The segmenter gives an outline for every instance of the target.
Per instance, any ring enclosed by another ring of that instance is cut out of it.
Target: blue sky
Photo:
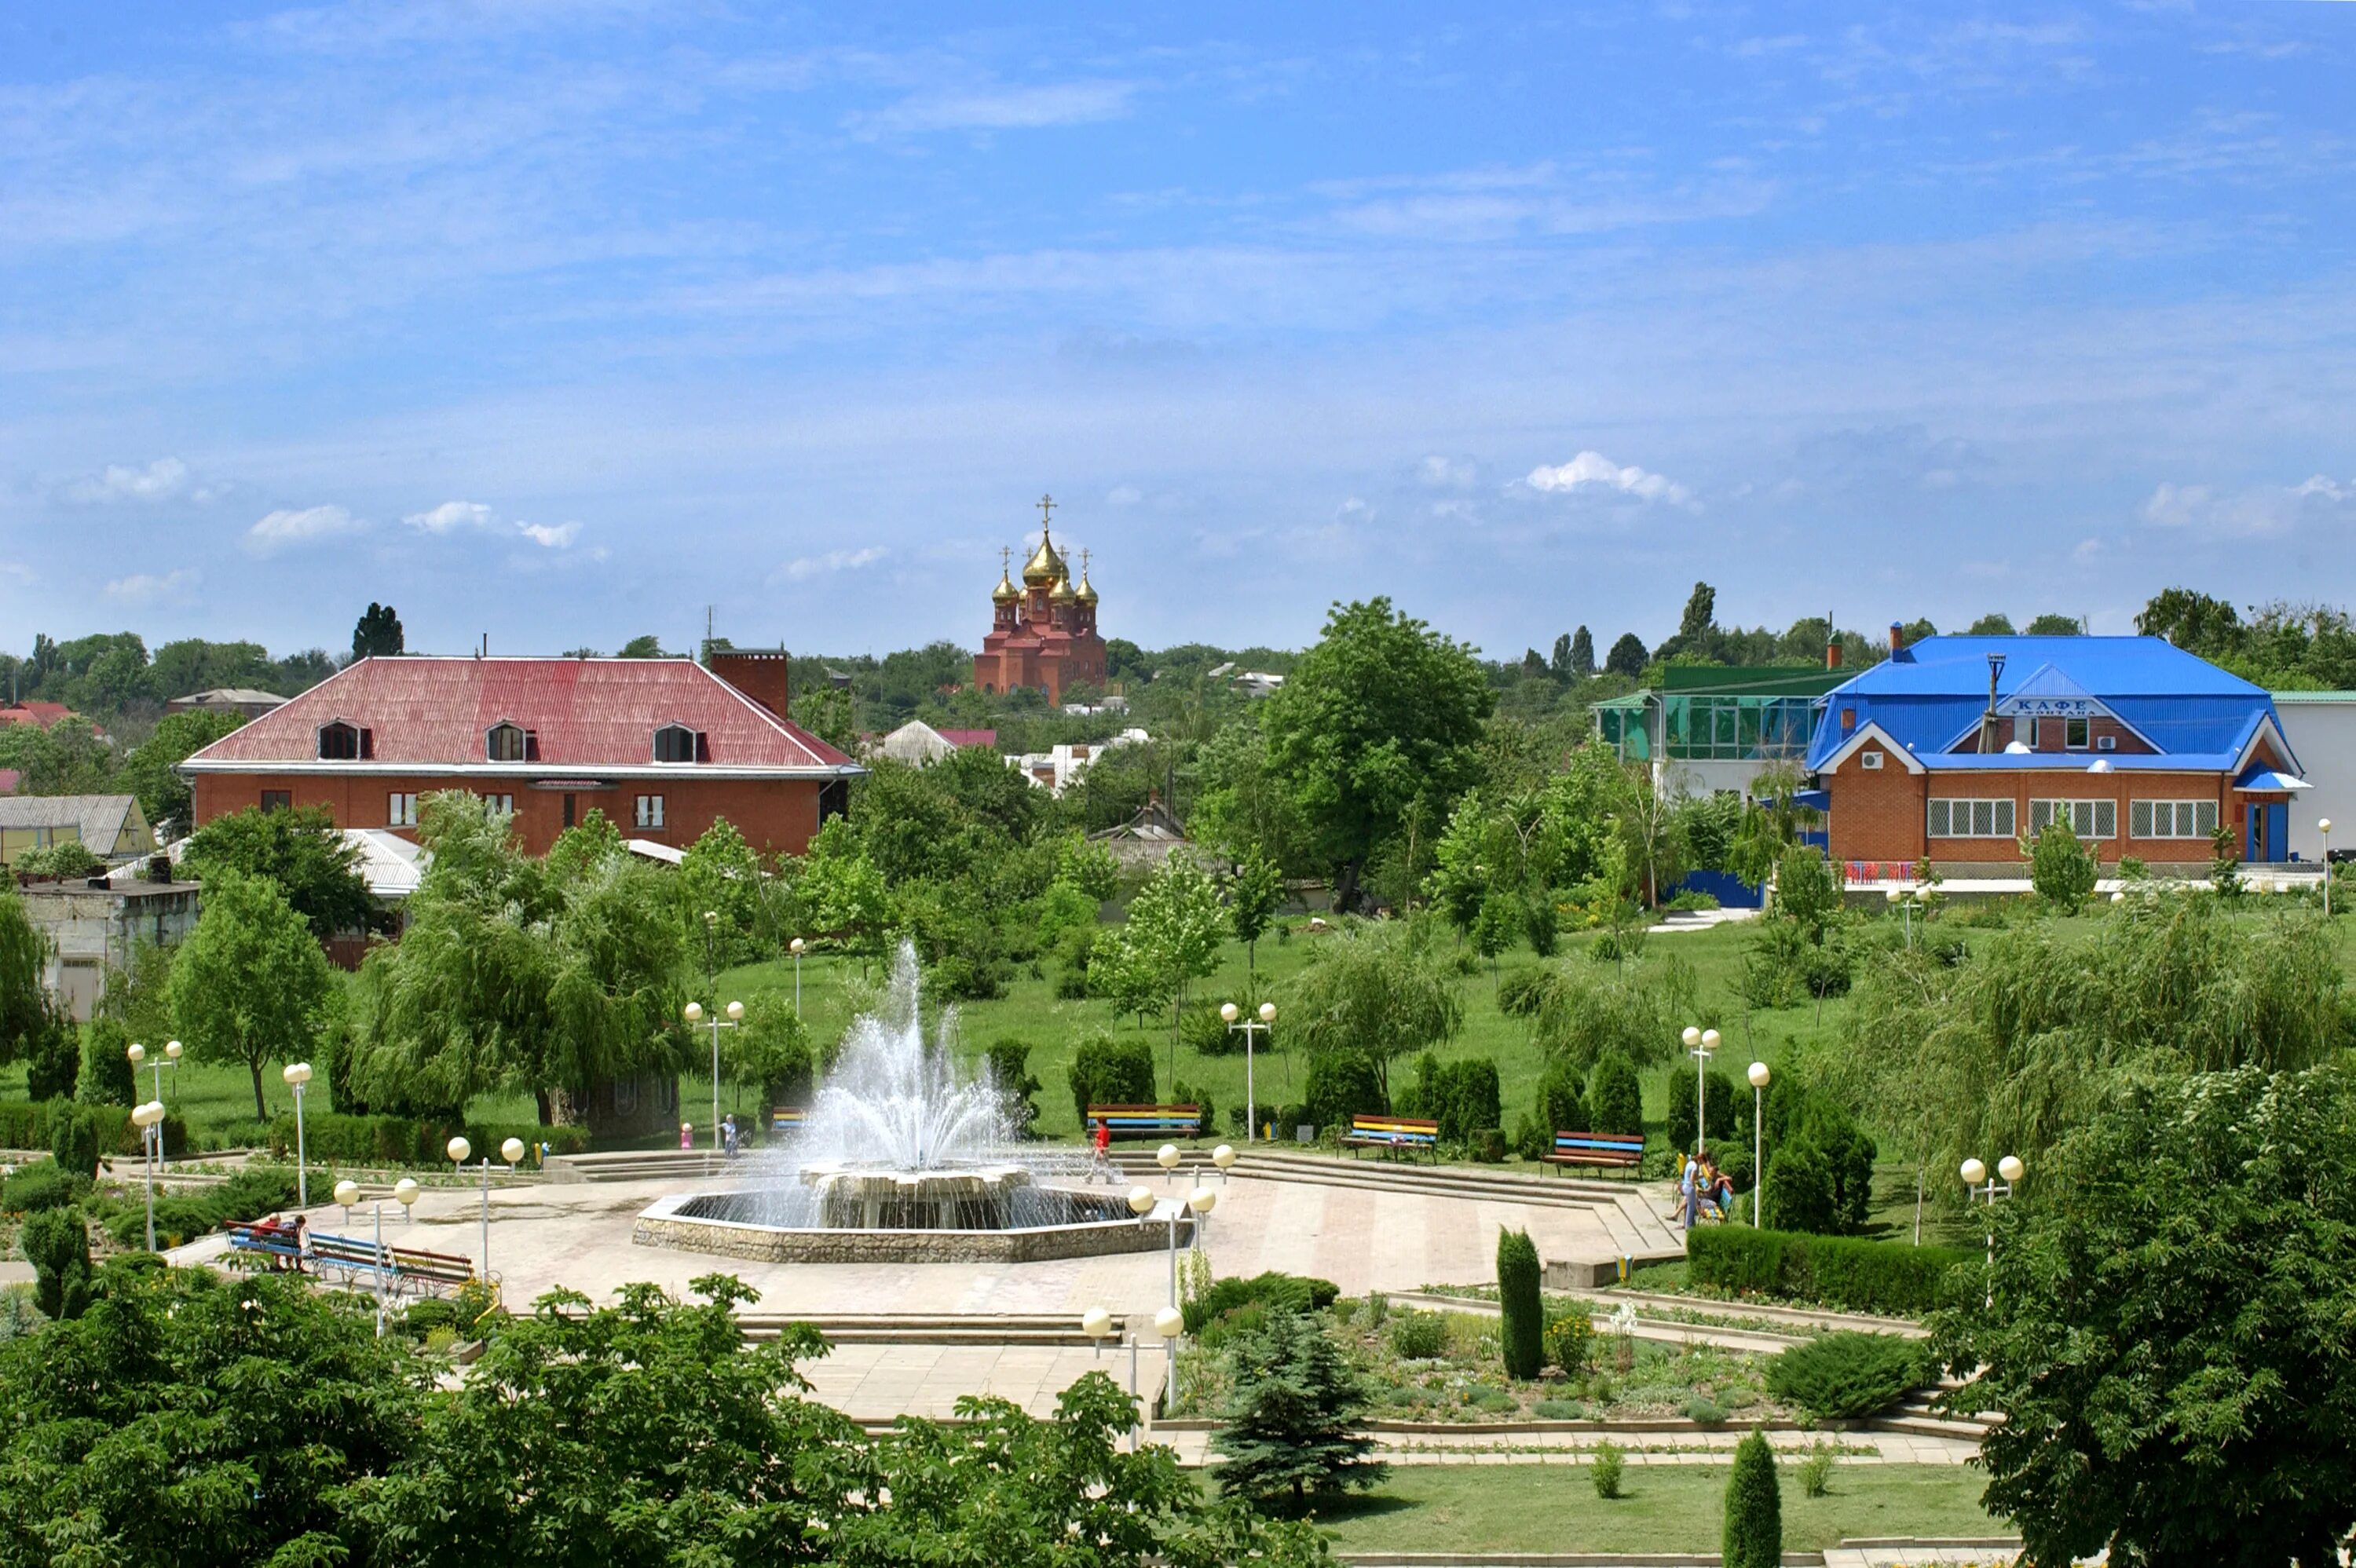
[[[1781,624],[1829,609],[1851,625],[2062,609],[2118,632],[2152,590],[2181,581],[2237,598],[2356,599],[2356,4],[2096,7],[1019,6],[776,8],[648,0],[432,0],[406,6],[16,6],[0,15],[0,645],[112,628],[339,647],[369,599],[395,603],[416,648],[545,651],[701,632],[834,652],[980,636],[1001,546],[1020,546],[1051,489],[1060,540],[1092,550],[1106,632],[1144,642],[1304,643],[1332,600],[1377,592],[1505,657],[1579,624],[1658,639],[1697,577],[1717,583],[1722,621]]]

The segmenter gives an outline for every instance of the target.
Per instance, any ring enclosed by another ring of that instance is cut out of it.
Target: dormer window
[[[703,733],[680,724],[669,724],[658,729],[653,734],[653,760],[657,763],[697,763],[710,760],[708,743]]]
[[[509,721],[502,721],[487,731],[486,760],[495,763],[518,763],[538,760],[537,734]]]
[[[359,761],[373,757],[372,735],[370,731],[340,719],[317,728],[317,757],[323,760]]]

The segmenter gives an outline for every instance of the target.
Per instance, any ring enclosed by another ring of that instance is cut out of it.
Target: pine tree
[[[1569,673],[1581,677],[1591,677],[1595,671],[1594,640],[1589,628],[1583,624],[1577,628],[1571,638],[1568,657]]]
[[[1549,666],[1550,673],[1558,679],[1569,677],[1575,673],[1573,668],[1577,645],[1571,635],[1567,633],[1558,635],[1554,644]],[[1590,639],[1589,654],[1591,661],[1591,639]]]
[[[1507,1377],[1518,1380],[1537,1379],[1544,1366],[1544,1311],[1541,1297],[1541,1263],[1534,1243],[1526,1232],[1505,1231],[1500,1232],[1496,1263],[1502,1317],[1501,1347]]]
[[[1387,1475],[1387,1465],[1368,1457],[1374,1439],[1354,1429],[1365,1403],[1365,1390],[1339,1347],[1311,1315],[1274,1309],[1260,1330],[1242,1336],[1232,1349],[1233,1391],[1224,1413],[1226,1424],[1211,1440],[1211,1448],[1225,1458],[1215,1473],[1223,1492],[1257,1500],[1289,1496],[1296,1504],[1314,1494],[1372,1487]]]
[[[80,1208],[70,1206],[42,1211],[26,1216],[20,1233],[20,1248],[35,1270],[35,1296],[37,1307],[52,1319],[79,1318],[94,1295],[86,1225]]]
[[[398,656],[405,651],[403,629],[392,606],[371,602],[356,624],[353,638],[351,657],[354,662],[369,656]]]
[[[1778,1568],[1782,1559],[1783,1535],[1780,1509],[1780,1492],[1772,1451],[1762,1433],[1755,1429],[1737,1446],[1725,1496],[1721,1559],[1724,1568]]]

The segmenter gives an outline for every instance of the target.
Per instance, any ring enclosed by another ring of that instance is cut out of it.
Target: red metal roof
[[[946,741],[954,746],[961,748],[981,748],[995,747],[998,734],[994,729],[940,729],[936,731]]]
[[[13,705],[0,706],[0,723],[32,723],[46,730],[73,712],[67,705],[50,701],[28,699]]]
[[[600,771],[652,764],[655,730],[676,723],[702,733],[709,754],[695,763],[665,764],[684,772],[702,767],[803,772],[852,767],[850,759],[801,729],[778,718],[692,660],[391,656],[366,658],[193,755],[187,765],[198,772],[318,762],[317,730],[339,719],[371,731],[369,761],[331,764],[342,769],[485,765],[487,731],[504,720],[534,732],[538,752],[530,764],[502,764],[508,771]]]

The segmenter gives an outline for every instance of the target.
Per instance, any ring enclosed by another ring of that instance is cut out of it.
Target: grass
[[[1551,1462],[1491,1466],[1400,1466],[1376,1493],[1327,1503],[1319,1510],[1318,1524],[1331,1531],[1337,1552],[1717,1552],[1720,1540],[1722,1496],[1730,1468],[1726,1465],[1628,1466],[1622,1498],[1598,1499],[1584,1463]],[[2010,1526],[1986,1514],[1978,1501],[1986,1477],[1966,1467],[1838,1464],[1826,1498],[1803,1497],[1795,1459],[1778,1456],[1785,1550],[1817,1551],[1846,1539],[1874,1537],[1982,1537],[2009,1535]]]

